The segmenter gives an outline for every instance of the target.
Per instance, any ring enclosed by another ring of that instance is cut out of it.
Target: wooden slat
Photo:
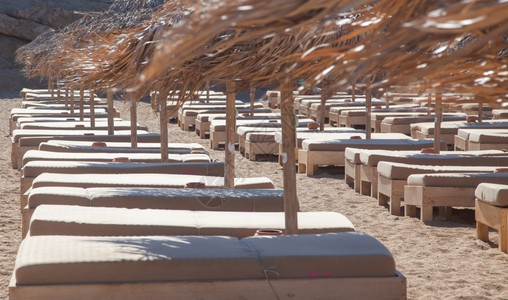
[[[295,150],[296,146],[296,132],[295,125],[294,104],[292,86],[291,82],[287,81],[282,85],[281,92],[281,103],[282,141],[283,157],[282,161],[283,165],[283,180],[284,196],[285,218],[286,234],[298,234],[298,229],[297,212],[299,207],[296,188]]]

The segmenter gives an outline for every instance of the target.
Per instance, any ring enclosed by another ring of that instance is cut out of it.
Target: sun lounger
[[[475,122],[458,121],[448,122],[441,122],[441,140],[445,141],[449,145],[449,149],[454,149],[454,138],[458,131],[458,129],[464,128],[475,129],[485,128],[486,129],[502,128],[504,129],[508,128],[508,121],[504,120],[489,120],[491,121],[481,123]],[[426,123],[417,123],[411,124],[411,136],[418,139],[425,138],[432,138],[434,135],[434,122],[428,122]]]
[[[508,129],[494,129],[482,128],[480,129],[459,129],[457,133],[454,138],[454,144],[455,150],[461,150],[465,151],[470,150],[474,151],[479,150],[490,150],[499,149],[499,150],[508,148]]]
[[[35,298],[42,299],[67,299],[73,294],[85,299],[145,299],[149,298],[166,299],[266,299],[290,296],[302,299],[315,299],[332,297],[344,299],[406,299],[406,279],[396,269],[393,257],[387,248],[374,238],[364,234],[352,232],[313,235],[288,235],[272,237],[257,236],[240,239],[223,236],[167,236],[111,237],[41,236],[30,236],[21,242],[9,289],[10,300]]]
[[[475,191],[475,195],[476,199],[475,204],[476,234],[478,239],[489,243],[489,227],[498,231],[498,242],[499,248],[503,253],[508,253],[508,184],[479,183]]]
[[[74,114],[73,117],[58,115],[60,116],[43,117],[37,116],[39,117],[22,117],[16,118],[15,127],[10,130],[10,134],[12,134],[12,130],[22,128],[20,127],[24,124],[38,122],[36,123],[47,122],[62,122],[75,121],[79,121],[79,115]],[[100,113],[94,115],[97,122],[104,121],[108,117],[108,113]],[[90,119],[88,114],[83,120],[85,124],[90,124]],[[113,121],[116,122],[122,121],[122,118],[114,118]]]
[[[212,110],[221,110],[225,111],[226,108],[225,101],[224,104],[214,104],[210,103],[194,104],[187,106],[180,107],[178,119],[179,125],[183,130],[188,131],[194,127],[196,118],[198,114],[202,112],[206,112]],[[241,110],[250,109],[250,104],[245,104],[241,101],[237,100],[235,107],[237,110]],[[263,108],[263,103],[255,103],[253,108]]]
[[[472,132],[469,137],[468,144],[468,149],[473,151],[478,150],[482,150],[497,149],[504,150],[508,149],[508,129],[504,130],[487,130]]]
[[[108,124],[107,120],[103,119],[99,119],[95,121],[95,127],[91,127],[90,121],[71,121],[69,120],[65,122],[33,122],[21,124],[20,129],[29,130],[74,130],[78,129],[83,130],[87,129],[104,130],[108,130]],[[115,121],[113,125],[115,130],[130,130],[131,126],[130,121],[125,121],[121,120],[119,121]],[[148,131],[147,126],[138,125],[136,129],[141,130]]]
[[[405,212],[406,216],[417,217],[416,207],[420,208],[420,219],[424,222],[432,221],[433,217],[433,207],[475,207],[475,190],[480,183],[487,183],[506,184],[508,181],[508,173],[441,173],[437,174],[415,174],[408,177],[407,184],[404,189],[404,199],[406,208]]]
[[[410,124],[416,123],[429,122],[434,122],[434,116],[428,116],[408,117],[400,116],[398,117],[387,117],[382,120],[380,127],[381,132],[386,133],[403,133],[408,135],[412,135],[411,134]],[[459,113],[455,113],[451,114],[446,112],[443,116],[443,121],[455,121],[466,120],[467,115]]]
[[[80,116],[79,111],[75,111],[74,114],[70,114],[70,110],[44,109],[24,109],[18,108],[11,110],[11,114],[9,120],[9,124],[10,132],[17,128],[17,123],[16,123],[19,118],[38,117],[51,117],[74,118],[79,118]],[[107,114],[106,110],[100,109],[95,110],[95,115],[103,116]],[[84,117],[87,118],[91,115],[88,109],[84,110]],[[112,117],[119,117],[119,113],[114,112]]]
[[[57,152],[102,152],[133,153],[161,153],[161,143],[138,143],[136,148],[131,148],[131,143],[123,142],[105,142],[99,143],[91,141],[69,141],[51,140],[47,142],[42,142],[39,146],[39,150]],[[202,145],[195,143],[168,143],[168,153],[179,154],[208,154],[208,152]]]
[[[205,187],[214,188],[224,187],[224,177],[192,175],[166,174],[142,173],[124,174],[67,174],[65,177],[58,173],[42,173],[33,180],[31,189],[39,187],[79,187],[83,188],[98,187],[136,187],[165,188],[183,188],[186,184],[198,182],[205,184]],[[253,177],[251,178],[235,178],[235,183],[234,185],[236,189],[274,189],[274,184],[269,178],[263,177]],[[21,207],[26,206],[29,190],[21,196]]]
[[[242,212],[208,211],[174,210],[146,209],[141,210],[137,209],[59,205],[42,205],[37,207],[32,215],[28,232],[29,236],[46,235],[101,236],[135,236],[158,235],[194,235],[198,236],[221,235],[242,238],[254,235],[257,230],[265,228],[284,231],[284,212]],[[339,213],[333,212],[298,212],[298,234],[316,234],[354,231],[354,226],[348,219]]]
[[[195,125],[195,130],[196,134],[200,136],[201,139],[204,139],[206,137],[206,133],[209,132],[211,120],[216,119],[225,119],[226,117],[225,110],[214,110],[216,111],[211,111],[204,113],[200,113],[196,116],[194,127]],[[267,116],[272,114],[271,109],[267,108],[255,108],[254,111],[254,116],[251,116],[251,118],[262,116]],[[250,109],[237,109],[238,117],[243,118],[239,115],[247,114],[251,115],[250,114]]]
[[[194,188],[167,188],[119,187],[93,188],[51,187],[33,188],[28,195],[27,201],[22,209],[22,222],[23,232],[26,233],[30,219],[35,209],[42,205],[72,205],[92,207],[109,207],[164,210],[171,209],[181,210],[220,211],[263,212],[284,212],[283,191],[276,189],[235,189],[213,188],[202,189]]]
[[[27,151],[31,150],[38,149],[40,142],[47,141],[51,139],[59,139],[56,137],[65,137],[65,139],[78,139],[99,141],[108,140],[113,136],[109,136],[107,130],[94,130],[90,129],[86,130],[30,130],[28,129],[24,130],[20,129],[18,130],[14,130],[11,139],[12,144],[11,153],[11,162],[13,168],[20,168],[23,156]],[[160,136],[155,134],[151,134],[143,130],[138,130],[137,133],[139,142],[156,142],[158,137],[160,142]],[[125,141],[130,141],[131,130],[124,130],[120,131],[115,131],[114,136],[123,136],[120,140]],[[28,138],[34,138],[29,141]],[[28,139],[24,142],[22,140],[24,139]]]
[[[360,170],[360,193],[364,195],[369,195],[375,198],[377,197],[378,186],[377,179],[378,181],[377,165],[380,161],[384,161],[414,164],[428,165],[447,166],[501,166],[508,165],[508,157],[507,153],[495,150],[491,151],[470,151],[466,152],[444,151],[439,154],[424,154],[416,152],[376,150],[370,150],[362,149],[359,154],[361,163]],[[444,142],[441,147],[445,147]]]
[[[110,162],[92,162],[70,161],[40,161],[31,161],[24,165],[22,170],[20,194],[23,194],[31,187],[33,179],[45,172],[49,173],[74,174],[86,173],[91,174],[97,173],[102,174],[116,174],[120,173],[124,174],[135,173],[179,174],[192,175],[217,176],[224,176],[224,162],[183,162],[161,163],[131,162],[122,163]]]
[[[508,109],[493,109],[492,111],[493,119],[508,119]]]
[[[334,107],[343,107],[346,102],[346,106],[350,106],[351,100],[349,96],[348,98],[338,99],[340,100],[332,99],[327,99],[325,105],[325,124],[329,119],[329,113],[331,108]],[[311,103],[308,109],[309,113],[309,117],[314,120],[319,121],[321,117],[321,104],[322,103],[319,102],[315,103]],[[373,99],[375,105],[385,104],[381,102],[383,101]],[[358,100],[365,101],[363,97]]]
[[[390,212],[394,215],[401,215],[401,201],[404,197],[404,187],[407,183],[407,178],[413,174],[436,173],[446,173],[457,172],[461,173],[468,172],[494,172],[497,167],[493,166],[443,166],[431,165],[409,164],[392,162],[380,161],[377,166],[377,172],[378,176],[377,185],[377,196],[380,205],[389,205]]]
[[[313,176],[317,171],[320,165],[345,166],[345,149],[349,147],[352,148],[377,149],[398,149],[413,150],[432,147],[433,141],[428,139],[426,140],[413,140],[402,134],[372,134],[372,140],[360,139],[353,139],[349,138],[329,140],[304,140],[302,144],[302,149],[298,151],[298,173],[305,173],[309,176]]]
[[[219,149],[219,145],[225,144],[226,130],[226,120],[213,120],[211,124],[210,131],[210,142],[211,148],[215,150]],[[237,120],[236,124],[235,133],[238,126],[257,127],[262,127],[281,128],[281,119],[272,119],[270,120]],[[314,122],[310,119],[299,119],[295,127],[306,127],[308,123]],[[238,134],[236,137],[238,143]]]
[[[359,95],[354,103],[352,102],[351,95],[344,95],[327,99],[326,102],[329,103],[328,106],[331,107],[330,105],[332,103],[336,106],[360,106],[363,101],[363,106],[365,106],[365,95]],[[306,116],[311,117],[311,111],[312,105],[316,105],[314,107],[317,114],[317,109],[320,109],[321,98],[311,98],[300,101],[299,108],[299,113]],[[372,99],[373,105],[383,105],[385,101],[381,101],[377,99]],[[326,104],[325,109],[326,111]]]
[[[112,162],[115,158],[122,157],[126,157],[132,162],[157,163],[161,163],[161,157],[160,153],[137,153],[115,152],[106,152],[102,153],[96,152],[83,152],[79,153],[71,152],[57,152],[37,150],[28,150],[23,157],[22,166],[23,166],[32,161],[63,161],[86,162]],[[210,162],[211,160],[208,154],[168,154],[168,162],[175,163]]]
[[[112,207],[146,209],[173,209],[231,211],[264,212],[284,211],[283,196],[283,190],[277,189],[241,189],[209,188],[164,188],[142,187],[106,187],[86,188],[50,186],[46,187],[33,188],[28,195],[28,202],[23,209],[33,210],[41,205],[72,205],[98,207]]]

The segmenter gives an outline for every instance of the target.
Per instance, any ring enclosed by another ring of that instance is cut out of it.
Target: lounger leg
[[[385,195],[378,192],[377,199],[378,197],[378,203],[381,207],[382,206],[388,205],[389,201],[389,197]]]
[[[390,200],[390,213],[393,215],[401,216],[401,209],[400,198],[395,197],[391,197]]]
[[[503,210],[501,213],[501,221],[500,228],[498,233],[499,239],[498,237],[499,243],[499,247],[502,252],[507,253],[508,253],[508,210]]]
[[[250,161],[256,161],[256,155],[247,155],[250,157],[248,157]]]
[[[318,170],[318,165],[307,165],[306,174],[308,176],[314,176],[315,172],[316,174]]]
[[[360,193],[363,195],[370,196],[371,185],[370,182],[365,181],[361,181],[360,189]]]
[[[417,213],[416,206],[412,205],[407,205],[406,203],[405,208],[405,216],[412,217],[416,217],[417,215]]]
[[[298,173],[306,173],[306,165],[302,163],[298,163]]]
[[[422,222],[428,222],[432,221],[433,217],[433,206],[422,205],[421,210],[421,214],[420,212]]]
[[[476,234],[477,238],[485,242],[488,242],[489,240],[489,235],[488,226],[482,223],[477,221],[476,224]]]
[[[199,135],[201,139],[205,139],[206,137],[206,135],[205,130],[199,130]]]

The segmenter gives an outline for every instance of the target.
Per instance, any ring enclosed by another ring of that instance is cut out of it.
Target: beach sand
[[[500,252],[497,246],[497,232],[491,230],[491,242],[487,243],[477,240],[475,236],[474,210],[461,210],[452,221],[434,221],[426,225],[415,218],[391,216],[386,207],[379,206],[376,199],[356,194],[344,181],[340,168],[326,168],[313,178],[302,174],[297,175],[298,194],[301,211],[333,211],[340,212],[351,220],[357,231],[366,233],[376,238],[386,246],[394,255],[398,270],[407,277],[408,299],[508,299],[508,255]],[[10,168],[10,139],[8,135],[8,118],[11,108],[19,107],[22,99],[0,99],[0,123],[2,135],[0,159],[1,196],[0,217],[1,238],[0,251],[0,299],[8,299],[8,287],[20,241],[21,232],[19,202],[19,172]],[[282,188],[282,169],[276,161],[250,162],[237,152],[235,164],[237,177],[267,176],[273,180],[277,188]],[[147,103],[140,103],[138,109],[138,123],[148,126],[151,132],[159,132],[158,118]],[[198,142],[209,148],[209,140],[202,140],[193,132],[183,132],[174,123],[169,125],[169,140],[177,142]],[[122,118],[129,119],[129,105],[117,100],[114,105],[120,110]],[[224,161],[224,151],[209,150],[212,158]]]

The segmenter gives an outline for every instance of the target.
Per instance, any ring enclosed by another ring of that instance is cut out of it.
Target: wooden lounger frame
[[[388,205],[391,214],[400,216],[402,213],[401,205],[401,201],[404,197],[404,187],[407,183],[407,180],[396,179],[392,179],[384,176],[378,173],[377,186],[377,197],[380,205]]]
[[[455,135],[454,138],[454,151],[468,151],[469,149],[468,145],[469,143],[468,139],[466,138],[464,138],[458,135]]]
[[[381,122],[380,127],[380,132],[383,133],[402,133],[407,135],[411,135],[410,124],[395,124],[385,123]]]
[[[461,187],[431,186],[424,186],[406,185],[404,189],[405,216],[417,217],[416,207],[420,207],[420,219],[424,222],[430,222],[433,218],[433,207],[475,207],[474,199],[475,187]]]
[[[244,145],[244,153],[246,158],[252,161],[254,161],[257,159],[257,155],[276,155],[276,157],[279,153],[279,150],[278,143],[274,141],[270,142],[252,142],[248,140],[245,140]]]
[[[313,176],[317,172],[320,165],[344,166],[345,156],[345,151],[311,151],[302,149],[298,151],[298,173],[306,173],[307,176]]]
[[[354,128],[354,126],[361,126],[365,127],[365,116],[349,116],[339,115],[339,118],[338,127],[349,127]]]
[[[503,207],[495,206],[477,199],[475,201],[476,235],[478,239],[487,242],[489,241],[489,227],[498,231],[498,242],[500,251],[508,254],[508,207]]]
[[[345,164],[344,168],[345,180],[346,184],[349,184],[354,186],[354,191],[358,193],[360,193],[361,171],[361,164],[356,164],[353,162],[346,159],[345,160]]]
[[[446,142],[448,149],[454,149],[455,135],[455,133],[441,133],[440,136],[440,140]],[[411,130],[411,137],[415,139],[425,139],[434,138],[434,134],[426,134],[420,131],[415,130]]]
[[[471,141],[467,141],[468,146],[468,150],[470,151],[487,150],[503,150],[508,149],[508,141],[505,143],[479,143]]]
[[[364,277],[273,279],[269,281],[262,279],[252,280],[206,281],[154,282],[97,284],[33,285],[17,286],[13,275],[9,285],[9,296],[10,300],[31,299],[46,300],[67,299],[120,299],[124,300],[151,299],[238,299],[274,299],[274,290],[280,299],[327,299],[331,298],[342,299],[407,299],[406,279],[398,270],[395,277]]]

